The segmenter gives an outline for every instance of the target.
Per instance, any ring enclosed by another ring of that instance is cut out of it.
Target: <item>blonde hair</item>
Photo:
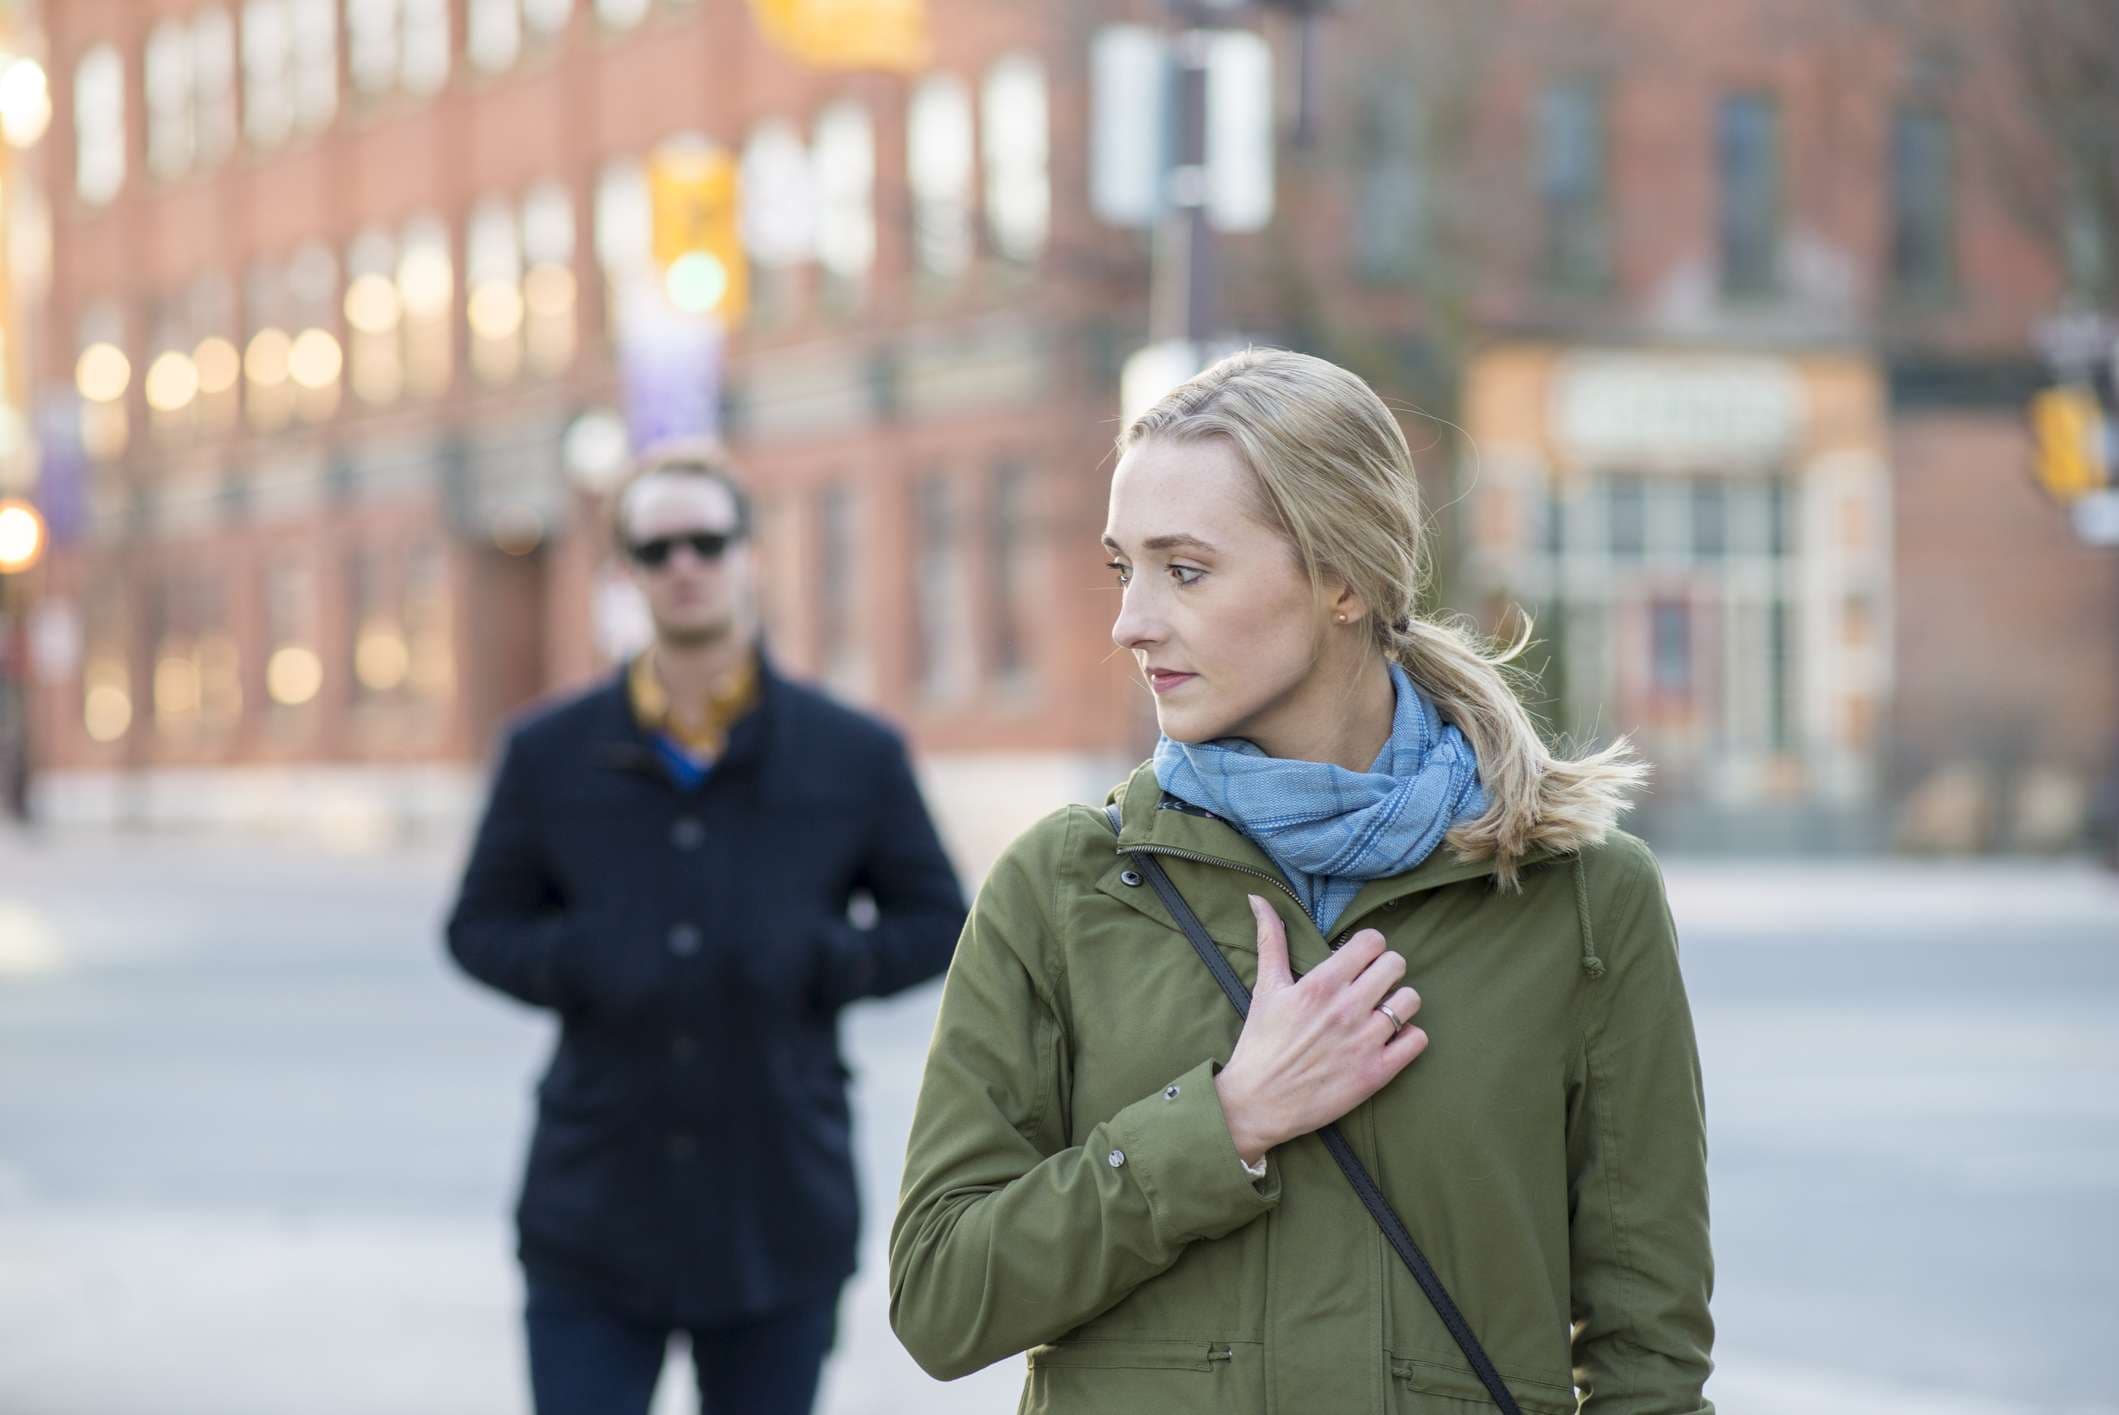
[[[1450,830],[1446,841],[1463,860],[1494,860],[1502,887],[1518,887],[1518,863],[1531,850],[1575,851],[1604,839],[1649,772],[1624,737],[1593,755],[1569,760],[1553,753],[1510,682],[1511,666],[1531,640],[1527,616],[1512,643],[1496,646],[1462,616],[1423,617],[1416,602],[1427,577],[1421,500],[1410,447],[1393,413],[1365,381],[1326,360],[1287,351],[1251,349],[1227,357],[1167,395],[1126,427],[1119,440],[1120,453],[1150,439],[1183,442],[1220,438],[1233,445],[1253,475],[1263,517],[1284,535],[1314,584],[1341,581],[1371,609],[1366,624],[1375,651],[1401,666],[1472,744],[1489,809]]]

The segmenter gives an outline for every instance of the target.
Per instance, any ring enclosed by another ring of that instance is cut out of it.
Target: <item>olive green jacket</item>
[[[1171,917],[1119,852],[1153,850],[1247,984],[1258,961],[1247,892],[1277,904],[1297,973],[1318,965],[1329,949],[1267,857],[1225,822],[1165,807],[1151,767],[1140,767],[1125,790],[1119,840],[1096,808],[1071,806],[1030,829],[998,862],[978,897],[948,977],[915,1116],[890,1255],[892,1324],[927,1371],[948,1379],[1027,1351],[1024,1412],[1254,1415],[1467,1412],[1493,1407],[1444,1327],[1314,1134],[1274,1149],[1264,1182],[1244,1174],[1212,1084],[1241,1024]],[[1704,1118],[1693,1030],[1659,871],[1643,843],[1617,832],[1580,854],[1534,857],[1516,894],[1497,890],[1490,869],[1439,851],[1409,873],[1368,883],[1337,922],[1335,939],[1374,926],[1407,960],[1429,1049],[1340,1126],[1424,1250],[1525,1411],[1703,1415],[1712,1334]]]

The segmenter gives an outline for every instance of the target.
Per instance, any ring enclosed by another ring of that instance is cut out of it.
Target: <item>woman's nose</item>
[[[1112,640],[1119,648],[1131,650],[1155,643],[1161,638],[1161,627],[1154,614],[1149,599],[1138,584],[1125,588],[1118,614],[1112,627]]]

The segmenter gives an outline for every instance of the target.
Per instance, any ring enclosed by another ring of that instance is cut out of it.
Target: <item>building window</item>
[[[277,735],[309,731],[316,717],[312,709],[324,687],[325,667],[320,651],[318,574],[312,560],[292,556],[267,566],[262,576],[265,625],[264,693],[269,706],[268,725]]]
[[[245,278],[245,314],[251,332],[244,348],[245,409],[250,427],[261,433],[285,427],[294,418],[295,390],[288,373],[293,336],[288,332],[293,315],[285,268],[273,260],[255,262]]]
[[[1401,73],[1376,78],[1362,104],[1355,137],[1360,172],[1354,235],[1357,271],[1364,280],[1381,281],[1405,280],[1416,270],[1422,235],[1423,203],[1418,104],[1415,89]]]
[[[445,553],[435,545],[423,545],[406,552],[374,545],[356,550],[348,561],[348,600],[352,629],[347,663],[353,702],[367,712],[394,705],[440,704],[453,692],[453,645],[448,610]]]
[[[1693,483],[1691,490],[1691,547],[1694,557],[1701,560],[1719,560],[1728,553],[1728,499],[1726,486],[1720,480],[1702,479]]]
[[[480,203],[469,220],[466,251],[467,315],[471,336],[471,362],[474,373],[485,383],[497,385],[512,381],[521,372],[524,311],[522,293],[522,253],[518,220],[513,204],[497,197]]]
[[[196,106],[192,132],[194,159],[201,167],[218,163],[234,151],[238,136],[234,24],[227,9],[215,8],[200,12],[192,22],[191,89]]]
[[[616,324],[615,312],[622,310],[623,293],[630,284],[646,276],[652,269],[652,208],[644,166],[636,159],[624,158],[607,163],[598,175],[594,200],[594,247],[606,281],[607,322]]]
[[[2113,221],[2119,213],[2119,152],[2115,152],[2112,136],[2099,130],[2070,144],[2062,174],[2061,251],[2069,292],[2085,305],[2103,305],[2114,292],[2116,270]]]
[[[550,38],[563,32],[570,21],[575,0],[522,0],[524,24],[532,34],[541,38]]]
[[[946,477],[932,473],[915,482],[913,499],[915,543],[914,586],[914,642],[915,680],[923,696],[936,700],[950,698],[966,686],[966,630],[962,556],[952,486]]]
[[[193,421],[200,429],[222,434],[234,428],[239,417],[241,357],[234,339],[239,327],[233,282],[224,274],[217,271],[202,274],[193,284],[189,298],[191,332],[197,340],[190,353],[196,389]]]
[[[987,71],[983,86],[981,143],[985,170],[985,216],[988,239],[994,252],[1006,261],[1034,263],[1044,251],[1050,232],[1050,130],[1049,103],[1043,66],[1031,55],[1015,54],[998,59]]]
[[[520,51],[522,38],[520,0],[468,0],[466,15],[466,52],[473,67],[489,72],[503,70],[514,63]]]
[[[548,375],[563,371],[572,361],[576,344],[576,281],[573,270],[576,235],[573,196],[563,183],[554,181],[536,187],[524,198],[522,236],[526,269],[523,280],[527,353],[532,371]]]
[[[1954,160],[1952,131],[1946,116],[1927,110],[1901,110],[1894,119],[1891,154],[1893,217],[1891,257],[1893,285],[1901,297],[1930,298],[1948,293],[1955,284]]]
[[[430,95],[440,90],[449,77],[451,56],[450,0],[403,0],[400,80],[408,92],[419,95]]]
[[[84,202],[99,205],[111,200],[123,186],[127,159],[124,109],[125,87],[124,62],[117,48],[106,44],[91,49],[80,61],[75,72],[74,110],[77,193]]]
[[[343,312],[348,333],[350,382],[355,397],[370,405],[387,405],[401,396],[405,383],[403,344],[404,309],[396,277],[398,256],[393,233],[372,228],[358,236],[349,247]]]
[[[1682,699],[1690,698],[1692,687],[1691,607],[1685,600],[1659,599],[1650,604],[1651,638],[1651,681],[1654,691],[1660,696]]]
[[[651,0],[595,0],[595,11],[600,22],[613,29],[628,29],[635,25],[647,14]]]
[[[135,719],[132,677],[133,633],[122,586],[107,580],[100,583],[92,582],[84,595],[85,650],[82,675],[82,725],[89,738],[100,745],[122,741]]]
[[[362,94],[384,93],[399,81],[400,51],[400,0],[348,0],[346,13],[348,66],[353,87]]]
[[[228,629],[225,586],[211,574],[188,572],[169,576],[154,602],[157,624],[152,701],[157,729],[166,736],[180,738],[219,736],[234,728],[241,719],[243,699],[238,648]]]
[[[403,325],[403,355],[407,390],[416,396],[431,398],[445,393],[452,381],[455,340],[454,299],[454,266],[449,228],[440,217],[428,215],[415,217],[406,224],[398,247],[397,275],[398,299]]]
[[[338,99],[337,0],[291,0],[291,55],[293,67],[293,114],[296,125],[306,132],[326,127],[336,114]]]
[[[286,280],[293,335],[288,352],[288,374],[295,390],[295,408],[305,422],[320,423],[334,417],[339,405],[344,353],[335,333],[341,300],[338,262],[330,247],[313,242],[298,251],[288,266]]]
[[[81,317],[77,336],[76,390],[80,398],[80,431],[84,452],[95,461],[110,462],[124,456],[130,441],[128,398],[133,376],[122,312],[115,304],[104,302],[91,306]]]
[[[293,47],[286,0],[247,0],[242,13],[241,46],[244,81],[244,127],[249,140],[259,146],[272,146],[284,140],[292,130],[294,111],[292,61]]]
[[[876,248],[874,204],[875,148],[872,122],[865,108],[853,100],[841,100],[824,109],[817,121],[815,141],[818,208],[817,255],[826,277],[826,296],[837,309],[851,309],[863,299]]]
[[[191,166],[196,150],[194,88],[194,40],[190,24],[173,18],[154,26],[145,46],[144,73],[147,116],[147,165],[156,175],[167,178],[181,175]]]
[[[908,115],[908,177],[913,207],[913,246],[917,268],[924,274],[946,281],[960,276],[969,265],[971,253],[971,205],[974,159],[971,102],[966,84],[952,75],[933,75],[920,82],[912,94]]]
[[[1647,539],[1647,506],[1646,489],[1638,475],[1613,475],[1606,483],[1606,522],[1607,542],[1611,556],[1616,559],[1637,559],[1645,554]]]
[[[1545,266],[1547,278],[1558,289],[1577,291],[1601,289],[1610,279],[1610,243],[1607,180],[1607,134],[1604,96],[1599,86],[1586,81],[1572,81],[1546,90],[1539,109],[1540,187],[1545,233]]]
[[[1029,675],[1032,626],[1035,620],[1029,571],[1034,562],[1033,480],[1028,466],[1008,461],[994,470],[987,508],[987,552],[990,576],[991,634],[989,667],[993,678],[1005,684],[1019,683]]]
[[[149,426],[158,441],[168,443],[182,439],[193,427],[198,390],[197,370],[192,353],[195,341],[188,298],[180,295],[163,302],[151,322],[147,367],[143,380],[143,394],[149,409]]]
[[[741,177],[744,242],[752,268],[749,286],[753,320],[767,325],[790,316],[795,300],[796,270],[815,250],[814,194],[809,155],[794,124],[780,119],[767,119],[755,126],[744,148]]]
[[[1719,181],[1719,240],[1723,291],[1728,296],[1772,295],[1779,287],[1782,195],[1780,112],[1776,100],[1761,94],[1739,94],[1723,100],[1717,124],[1717,154]]]

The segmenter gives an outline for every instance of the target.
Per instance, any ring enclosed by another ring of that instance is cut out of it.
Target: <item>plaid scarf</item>
[[[1229,738],[1194,745],[1160,739],[1152,761],[1165,792],[1225,820],[1251,838],[1287,875],[1320,931],[1327,931],[1365,881],[1409,871],[1425,859],[1455,824],[1475,818],[1488,809],[1471,744],[1454,725],[1446,723],[1401,667],[1389,666],[1396,695],[1392,734],[1365,774],[1328,763],[1273,758],[1249,740]]]

